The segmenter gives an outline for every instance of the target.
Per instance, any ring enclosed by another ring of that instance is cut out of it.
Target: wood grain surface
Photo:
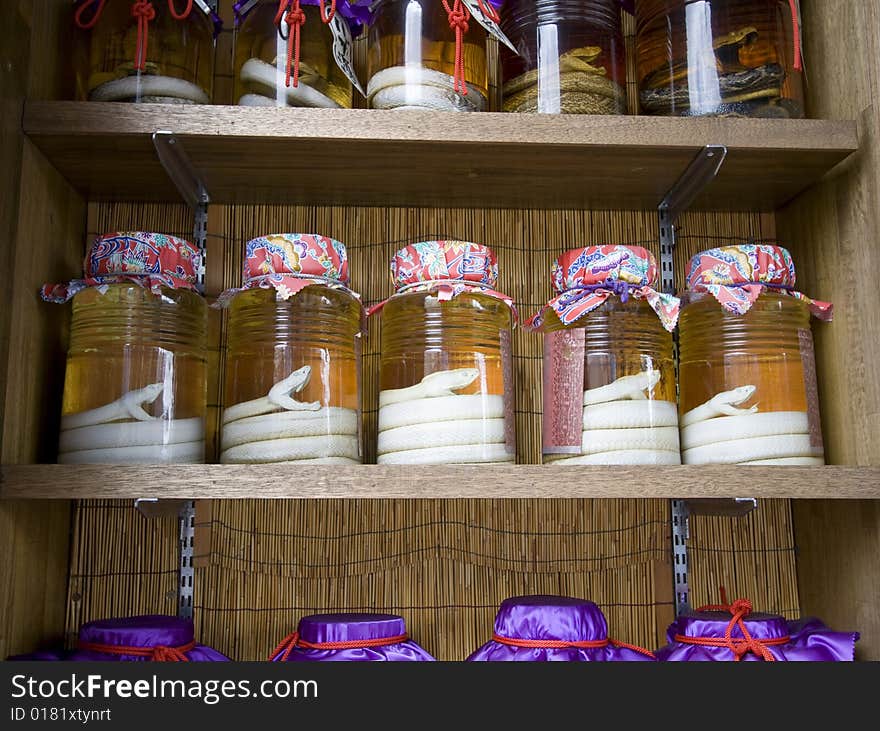
[[[511,465],[447,466],[425,467],[416,471],[404,466],[357,465],[353,466],[229,465],[121,466],[22,465],[0,467],[0,498],[64,498],[73,499],[150,497],[180,499],[293,498],[444,498],[448,499],[537,497],[542,498],[728,498],[732,497],[880,499],[880,469],[836,467],[812,468],[786,467],[754,467],[734,469],[728,466],[621,467]]]
[[[485,113],[470,115],[398,111],[250,108],[224,106],[194,107],[58,102],[28,102],[23,128],[69,181],[92,199],[176,200],[177,194],[155,156],[151,135],[156,129],[173,131],[205,181],[213,202],[284,202],[373,205],[564,208],[655,208],[698,152],[706,144],[725,144],[730,152],[721,174],[694,206],[707,209],[772,210],[794,198],[857,148],[855,123],[846,121],[633,117]]]

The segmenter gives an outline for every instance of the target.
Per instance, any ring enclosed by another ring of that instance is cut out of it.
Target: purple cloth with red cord
[[[790,638],[782,644],[768,644],[767,648],[778,661],[802,661],[825,662],[854,661],[855,643],[859,638],[859,632],[834,632],[816,618],[807,618],[796,621],[788,621],[782,616],[758,613],[754,613],[741,620],[754,640],[778,642],[784,638]],[[731,614],[721,611],[698,611],[678,617],[669,627],[667,633],[668,644],[656,652],[658,660],[668,662],[707,661],[735,661],[735,653],[728,647],[715,647],[690,644],[685,641],[676,640],[676,636],[710,638],[723,641],[727,629],[731,622]],[[741,640],[745,637],[740,627],[736,625],[731,628],[731,638]],[[742,661],[761,661],[762,657],[752,652],[742,654]]]
[[[145,615],[97,620],[81,625],[77,642],[121,647],[151,649],[157,647],[178,648],[187,646],[194,641],[194,628],[191,620],[167,615]],[[86,662],[95,661],[122,661],[143,662],[152,660],[149,656],[116,654],[85,649],[76,649],[72,651],[43,651],[12,657],[8,660],[27,661],[53,660]],[[229,661],[227,657],[214,649],[200,644],[183,653],[190,662]]]
[[[500,606],[494,625],[495,635],[514,640],[581,642],[599,642],[608,640],[608,628],[606,618],[598,606],[592,602],[569,597],[537,595],[508,598]],[[572,647],[564,648],[534,648],[516,647],[492,640],[486,643],[468,657],[468,661],[501,661],[542,662],[555,661],[584,662],[653,661],[650,656],[625,647],[616,647],[610,643],[603,647],[587,648]]]
[[[398,637],[407,633],[404,618],[389,614],[349,613],[309,615],[300,619],[297,630],[299,639],[311,644],[335,642],[351,642],[376,640]],[[320,649],[298,646],[294,647],[286,657],[286,662],[339,662],[390,661],[405,662],[436,661],[431,655],[415,642],[408,639],[381,646],[343,649]],[[281,662],[284,651],[280,649],[271,659],[276,662]]]

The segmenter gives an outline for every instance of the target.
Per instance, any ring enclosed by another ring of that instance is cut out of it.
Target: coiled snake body
[[[361,462],[358,434],[358,415],[356,410],[339,407],[322,407],[319,402],[302,402],[292,398],[291,393],[299,392],[308,385],[311,374],[311,366],[303,366],[272,386],[266,396],[233,405],[224,410],[221,438],[221,463],[258,463],[303,461],[331,464],[352,464]]]
[[[624,376],[606,385],[586,390],[583,395],[583,429],[579,457],[560,457],[550,454],[545,455],[545,461],[555,464],[634,465],[667,464],[680,464],[677,406],[673,403],[649,398],[660,381],[660,371],[652,369],[632,375]]]
[[[683,463],[688,464],[820,465],[824,463],[822,447],[814,446],[807,412],[787,411],[759,412],[757,404],[747,408],[737,408],[753,397],[758,389],[753,385],[745,385],[719,394],[683,415],[681,433]]]
[[[454,464],[514,461],[515,456],[506,443],[504,396],[489,394],[458,394],[454,392],[472,385],[481,373],[474,367],[435,372],[424,377],[418,384],[405,388],[384,390],[380,393],[378,459],[379,464]]]
[[[204,420],[200,417],[181,419],[169,419],[150,415],[142,406],[153,403],[165,391],[164,383],[153,383],[143,388],[127,392],[118,399],[101,407],[62,416],[58,463],[142,464],[157,463],[200,463],[204,461]]]

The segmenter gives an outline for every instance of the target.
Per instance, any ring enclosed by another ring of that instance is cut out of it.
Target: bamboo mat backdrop
[[[591,598],[604,608],[612,637],[656,648],[673,613],[669,503],[661,500],[432,500],[429,482],[423,499],[370,501],[209,501],[197,503],[195,613],[198,639],[238,659],[260,660],[307,612],[384,610],[404,615],[413,638],[441,659],[462,659],[490,636],[496,605],[507,596],[526,593],[558,593]],[[387,261],[404,244],[429,238],[457,238],[486,243],[499,254],[500,290],[512,295],[525,318],[550,297],[549,268],[561,250],[591,243],[638,243],[659,254],[656,211],[461,210],[444,208],[440,190],[435,209],[243,205],[210,207],[208,228],[207,295],[239,284],[243,244],[256,235],[287,231],[323,233],[347,244],[353,286],[369,305],[392,294]],[[68,642],[73,642],[80,623],[101,617],[177,611],[178,523],[173,517],[144,518],[124,501],[80,501],[75,511],[67,619]],[[748,595],[762,610],[798,615],[794,542],[789,501],[762,501],[758,511],[743,519],[693,517],[689,547],[693,605],[719,601],[718,586],[725,585],[731,596]],[[540,463],[542,340],[519,329],[514,335],[518,461]],[[693,212],[681,220],[675,272],[681,283],[688,258],[697,251],[731,239],[775,237],[773,215]],[[156,230],[191,238],[192,215],[184,205],[91,203],[87,237],[119,229]],[[210,318],[209,406],[209,459],[216,458],[226,315],[212,310]],[[366,459],[374,462],[380,319],[371,320],[363,354]],[[219,38],[215,98],[220,104],[232,101],[232,24],[227,1],[220,4],[227,26]]]

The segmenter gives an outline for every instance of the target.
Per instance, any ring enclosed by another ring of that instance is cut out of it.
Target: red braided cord
[[[571,648],[584,649],[601,649],[609,645],[632,650],[653,658],[654,654],[648,650],[640,647],[608,638],[600,640],[567,641],[550,639],[542,640],[535,640],[505,637],[493,632],[493,641],[509,646],[534,649],[567,649]]]
[[[285,662],[295,647],[320,650],[334,650],[357,649],[386,646],[401,643],[408,640],[408,634],[379,638],[344,641],[318,642],[311,642],[301,639],[298,632],[293,632],[285,637],[276,647],[269,656],[270,661],[282,653],[280,660]]]
[[[80,641],[77,648],[81,650],[122,656],[126,655],[131,656],[146,657],[153,661],[166,662],[189,662],[189,658],[185,654],[195,648],[196,642],[192,641],[184,645],[174,647],[159,645],[152,647],[131,647],[116,645],[110,645]]]
[[[794,48],[794,57],[793,68],[798,71],[802,70],[800,27],[797,0],[789,0],[793,26]]]
[[[336,11],[336,0],[331,0],[331,7],[328,14],[325,10],[325,0],[319,0],[320,15],[321,19],[325,24],[329,24],[333,19],[335,15]]]
[[[168,0],[168,5],[170,13],[175,20],[184,20],[189,16],[192,10],[193,0],[188,0],[185,10],[181,13],[177,13],[176,8],[175,0]]]
[[[491,20],[496,23],[500,23],[500,15],[496,8],[488,2],[484,2],[483,0],[478,0],[478,5],[481,11]]]
[[[744,655],[750,652],[769,662],[775,662],[776,658],[768,648],[772,646],[785,644],[790,641],[790,636],[760,640],[753,638],[743,621],[753,610],[752,603],[747,599],[738,599],[729,605],[725,589],[722,585],[720,589],[722,605],[705,605],[698,608],[697,612],[708,611],[721,611],[733,615],[726,629],[724,639],[716,638],[694,637],[676,634],[675,640],[687,644],[702,646],[721,647],[727,647],[734,655],[735,661],[740,661]],[[739,627],[743,638],[732,638],[732,631],[734,627]]]
[[[132,6],[131,11],[131,15],[137,19],[137,44],[134,68],[140,71],[145,70],[148,44],[149,24],[155,17],[155,10],[152,4],[149,0],[136,0]]]
[[[78,27],[84,30],[88,30],[94,27],[100,17],[107,0],[86,0],[77,10],[74,17],[75,23]],[[97,3],[97,7],[90,21],[84,23],[82,19],[86,10]]]
[[[463,54],[463,36],[469,29],[468,21],[470,14],[466,6],[459,0],[455,0],[452,9],[446,0],[442,0],[442,4],[447,14],[450,28],[455,31],[456,49],[454,72],[454,91],[466,96],[468,92],[465,77],[465,72]]]
[[[282,16],[288,25],[288,34],[287,45],[288,49],[286,67],[286,79],[285,84],[288,88],[291,84],[291,69],[293,65],[293,86],[298,87],[299,64],[300,54],[300,28],[306,21],[306,16],[300,5],[300,0],[280,0],[279,8],[274,19],[275,25],[280,27]],[[290,42],[289,33],[292,28],[294,33],[294,44]]]

